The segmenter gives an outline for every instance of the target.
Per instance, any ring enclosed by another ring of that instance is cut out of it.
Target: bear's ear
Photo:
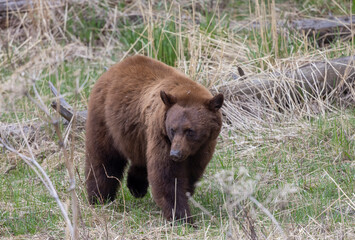
[[[169,94],[165,93],[165,91],[160,91],[160,95],[163,102],[167,107],[170,107],[176,103],[177,101],[176,97],[173,96]]]
[[[215,96],[210,100],[208,102],[208,108],[212,111],[217,111],[221,108],[223,104],[224,98],[223,94],[219,93],[221,94],[219,94]]]

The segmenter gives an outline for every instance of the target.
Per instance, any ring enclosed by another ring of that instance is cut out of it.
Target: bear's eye
[[[172,127],[170,130],[170,132],[172,137],[174,137],[175,133],[175,131]]]
[[[186,130],[185,131],[186,135],[189,137],[194,137],[195,135],[195,131],[191,130],[193,129],[188,129]]]

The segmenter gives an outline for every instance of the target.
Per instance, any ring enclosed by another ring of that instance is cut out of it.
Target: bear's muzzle
[[[172,160],[176,161],[180,161],[184,159],[182,159],[182,155],[181,151],[177,150],[173,150],[173,148],[170,152],[170,156],[172,159]]]

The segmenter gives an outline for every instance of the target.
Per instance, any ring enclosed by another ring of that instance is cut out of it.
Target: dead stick
[[[56,98],[56,101],[51,102],[51,107],[57,111],[60,115],[70,122],[74,115],[76,115],[78,123],[82,125],[86,122],[87,115],[87,111],[80,111],[75,113],[75,112],[71,106],[65,100],[60,94],[54,86],[50,80],[48,83],[50,88],[52,92]]]
[[[75,177],[73,163],[74,162],[70,161],[63,137],[60,130],[59,123],[59,122],[54,119],[49,113],[48,109],[45,106],[35,86],[36,85],[33,85],[33,89],[36,96],[39,100],[39,102],[38,103],[35,99],[31,98],[29,94],[26,95],[30,98],[31,102],[32,101],[44,112],[51,121],[52,125],[53,125],[59,140],[58,144],[62,151],[64,156],[65,160],[66,167],[69,174],[69,179],[70,185],[68,190],[71,194],[72,199],[73,221],[74,225],[71,228],[71,235],[73,240],[79,239],[78,238],[78,234],[79,236],[77,225],[77,221],[79,210],[77,197],[75,191]]]

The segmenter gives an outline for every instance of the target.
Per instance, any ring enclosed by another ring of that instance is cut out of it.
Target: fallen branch
[[[83,111],[75,112],[73,109],[65,100],[59,93],[50,80],[48,83],[50,88],[52,92],[55,96],[57,100],[51,103],[51,107],[55,109],[58,113],[68,121],[70,122],[75,114],[76,118],[76,119],[80,125],[84,125],[86,121],[87,117],[87,111]]]

